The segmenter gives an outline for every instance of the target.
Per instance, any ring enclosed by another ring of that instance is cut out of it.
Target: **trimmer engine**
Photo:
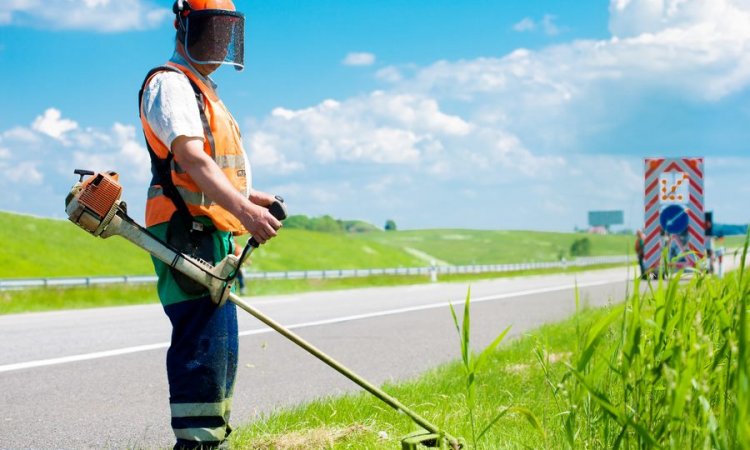
[[[240,266],[253,247],[252,238],[241,259],[234,255],[229,255],[215,265],[191,257],[164,242],[139,225],[128,216],[125,202],[120,200],[122,189],[116,172],[95,173],[91,171],[78,169],[73,172],[81,178],[72,188],[66,199],[66,210],[69,220],[93,235],[103,238],[114,236],[120,236],[146,250],[158,259],[206,287],[213,301],[221,306],[226,302]],[[280,220],[286,217],[286,212],[280,203],[272,212],[276,211]]]
[[[75,174],[79,175],[80,179],[71,189],[70,193],[66,198],[66,210],[69,220],[95,236],[101,235],[110,223],[121,203],[120,199],[122,192],[122,187],[119,183],[119,175],[115,172],[96,173],[86,170],[76,170]],[[84,181],[83,176],[94,175]]]

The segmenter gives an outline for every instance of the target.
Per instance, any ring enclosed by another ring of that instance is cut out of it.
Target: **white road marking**
[[[0,373],[33,368],[104,358],[159,349],[168,348],[170,344],[169,342],[136,346],[104,351],[47,359],[10,364],[0,366]],[[316,321],[299,323],[286,326],[290,330],[345,322],[406,313],[444,307],[448,307],[452,302],[435,303],[363,314],[346,316]],[[526,290],[475,298],[470,299],[473,304],[484,302],[567,290],[576,288],[583,288],[600,286],[616,282],[626,282],[621,279],[610,280],[576,284],[569,284],[544,288]],[[239,337],[273,332],[271,328],[262,328],[240,332]],[[462,301],[455,304],[463,304]]]

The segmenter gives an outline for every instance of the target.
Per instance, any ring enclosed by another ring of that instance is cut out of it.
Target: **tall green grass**
[[[637,280],[634,291],[626,303],[615,308],[584,331],[579,325],[576,330],[576,347],[572,361],[561,371],[555,371],[542,355],[547,353],[542,345],[536,351],[557,409],[558,425],[564,432],[564,438],[568,448],[708,448],[727,449],[750,448],[750,369],[748,325],[748,306],[750,302],[750,284],[744,265],[746,246],[741,269],[724,281],[698,274],[687,282],[681,273],[667,282],[661,281],[642,292]]]

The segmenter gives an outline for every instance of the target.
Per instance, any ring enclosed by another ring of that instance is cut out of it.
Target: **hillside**
[[[449,229],[436,229],[434,230],[402,231],[379,233],[368,233],[353,235],[352,238],[372,243],[380,243],[433,257],[438,263],[442,261],[452,264],[480,264],[507,263],[558,260],[561,255],[570,258],[569,251],[573,242],[578,239],[587,238],[591,241],[591,255],[621,255],[633,251],[633,237],[623,235],[593,235],[577,233],[566,233],[527,231],[496,231]]]
[[[66,220],[45,219],[4,212],[0,212],[0,244],[3,250],[0,254],[0,278],[118,275],[149,275],[153,273],[153,268],[149,255],[120,237],[105,239],[93,237]],[[363,242],[351,239],[349,235],[341,235],[282,228],[279,237],[254,253],[250,270],[290,270],[416,266],[423,264],[419,259],[398,248],[375,242]]]
[[[254,254],[249,269],[262,271],[397,267],[423,266],[433,259],[440,264],[482,264],[512,262],[557,260],[562,253],[567,257],[572,242],[583,237],[591,239],[592,255],[622,254],[632,249],[632,239],[628,236],[600,236],[569,233],[555,233],[520,231],[430,230],[345,234],[324,233],[298,229],[282,229],[279,237],[261,248]],[[107,239],[94,238],[65,220],[44,219],[4,212],[0,212],[0,278],[118,275],[152,275],[152,264],[147,254],[119,237]]]

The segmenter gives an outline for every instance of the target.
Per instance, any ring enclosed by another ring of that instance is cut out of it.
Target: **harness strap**
[[[194,221],[185,201],[172,180],[171,173],[173,166],[176,170],[179,166],[173,158],[173,154],[169,150],[167,158],[159,158],[149,143],[145,138],[151,162],[152,180],[150,186],[160,185],[165,196],[171,200],[180,215],[196,226],[203,227],[203,225]],[[187,77],[194,92],[205,135],[209,143],[213,158],[215,155],[214,140],[205,111],[205,102],[199,87],[191,79]],[[142,110],[143,93],[149,80],[158,72],[169,71],[185,75],[181,70],[169,65],[164,65],[152,69],[146,76],[139,91],[138,98],[139,116]]]

